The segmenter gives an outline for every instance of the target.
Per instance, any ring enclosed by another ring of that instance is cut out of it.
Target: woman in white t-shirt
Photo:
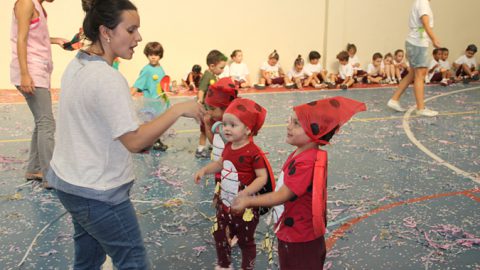
[[[255,85],[255,88],[260,90],[265,88],[265,87],[270,85],[273,87],[277,87],[283,85],[288,89],[294,88],[294,85],[285,74],[281,67],[279,63],[279,55],[275,49],[269,56],[267,61],[262,64],[260,68],[261,76],[258,84]]]
[[[130,88],[124,76],[112,67],[115,58],[131,59],[135,48],[142,39],[139,32],[140,20],[136,7],[128,0],[101,0],[85,6],[86,15],[83,24],[84,33],[91,45],[77,54],[64,71],[61,82],[61,94],[58,111],[56,135],[57,140],[47,177],[49,182],[66,210],[71,214],[74,231],[74,269],[100,269],[108,254],[117,269],[150,269],[136,213],[129,196],[135,178],[131,153],[139,152],[152,145],[180,116],[202,119],[204,113],[203,106],[194,101],[175,104],[155,119],[145,124],[139,124],[130,94]]]
[[[461,56],[453,63],[453,67],[455,68],[456,72],[456,76],[459,77],[476,80],[480,79],[479,78],[479,72],[476,68],[477,64],[475,59],[474,57],[477,51],[477,49],[476,45],[472,44],[471,44],[465,49],[465,54]]]
[[[231,56],[232,62],[229,69],[230,71],[230,76],[235,83],[237,85],[241,88],[248,88],[252,85],[250,83],[249,72],[248,68],[246,64],[242,62],[243,60],[243,53],[242,51],[237,49],[232,52]]]
[[[425,78],[428,68],[428,49],[430,40],[435,48],[440,48],[440,43],[432,29],[434,24],[433,15],[430,5],[429,0],[414,0],[409,19],[409,25],[410,31],[405,43],[407,55],[411,69],[406,77],[403,78],[394,94],[388,102],[387,106],[396,111],[403,112],[407,110],[400,105],[399,100],[409,85],[414,81],[414,91],[416,102],[416,114],[424,116],[436,116],[439,112],[425,108],[424,97]]]

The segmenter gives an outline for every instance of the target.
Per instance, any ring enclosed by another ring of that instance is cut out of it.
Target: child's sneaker
[[[195,157],[198,158],[208,158],[209,156],[209,152],[207,147],[204,148],[204,149],[200,151],[197,149],[195,153]]]
[[[390,84],[396,84],[397,83],[395,79],[391,79],[389,83]]]
[[[288,89],[292,89],[296,86],[295,85],[294,83],[287,83],[289,84],[285,84],[285,88]]]
[[[314,88],[319,89],[325,88],[328,86],[324,83],[317,84],[319,83],[315,84],[314,83]]]
[[[479,74],[477,74],[473,76],[472,77],[471,79],[475,81],[478,81],[480,78]]]
[[[448,79],[444,78],[440,83],[440,85],[444,86],[448,86],[449,84],[449,83]]]
[[[342,90],[347,90],[348,88],[349,87],[345,84],[341,84],[340,87]]]
[[[392,99],[390,99],[387,104],[388,107],[396,111],[400,112],[404,112],[408,109],[403,108],[398,101],[396,101]]]
[[[155,150],[165,152],[168,148],[168,146],[164,144],[159,140],[158,140],[153,144],[152,149]]]
[[[258,90],[264,90],[266,88],[265,84],[254,84],[254,88]]]
[[[416,113],[417,115],[421,116],[425,116],[432,117],[438,115],[438,112],[436,111],[431,110],[427,108],[423,108],[425,109],[419,110],[417,108]]]
[[[328,89],[332,89],[335,88],[335,83],[330,82],[326,82]]]

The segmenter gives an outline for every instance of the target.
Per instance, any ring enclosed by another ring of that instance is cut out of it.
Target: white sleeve
[[[438,63],[433,59],[432,59],[428,68],[428,72],[429,71]]]
[[[421,0],[420,2],[419,0],[418,11],[418,16],[419,20],[423,15],[429,15],[431,9],[428,0]]]
[[[372,65],[374,64],[369,63],[371,64],[368,64],[367,70],[367,74],[372,75],[376,75],[373,73],[376,73],[376,70],[374,66]]]
[[[455,62],[456,64],[460,65],[464,64],[464,60],[465,56],[463,55],[459,57]]]

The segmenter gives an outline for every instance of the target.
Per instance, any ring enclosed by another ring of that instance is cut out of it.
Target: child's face
[[[348,53],[350,57],[351,57],[355,56],[356,52],[356,50],[352,48],[348,50]]]
[[[449,55],[449,51],[443,51],[442,54],[442,60],[445,61],[448,59]]]
[[[232,114],[226,113],[223,116],[223,129],[225,137],[229,142],[239,142],[243,140],[247,139],[250,134],[250,132],[249,128],[244,125],[239,119],[239,118]]]
[[[348,60],[339,60],[339,63],[342,65],[347,65],[348,64]]]
[[[312,65],[315,65],[319,63],[319,59],[311,59],[310,62]]]
[[[472,51],[468,51],[468,49],[465,54],[467,57],[468,58],[472,58],[475,54],[476,53]]]
[[[286,141],[288,144],[300,147],[310,142],[311,140],[305,132],[303,128],[298,120],[296,113],[294,112],[289,118],[287,128],[287,134]]]
[[[296,64],[295,66],[295,70],[298,72],[302,71],[302,70],[304,66],[304,64]]]
[[[209,68],[211,72],[215,75],[219,75],[223,72],[226,65],[226,61],[221,61],[216,64],[213,64],[209,65]]]
[[[392,57],[386,57],[384,60],[385,64],[392,64],[392,59],[393,61]]]
[[[442,55],[442,51],[438,50],[440,51],[437,51],[434,55],[433,53],[433,58],[437,61],[439,61]]]
[[[243,53],[241,52],[237,52],[235,56],[234,56],[232,60],[236,63],[241,63],[243,59]]]
[[[206,104],[205,105],[205,106],[207,110],[207,114],[215,121],[221,121],[224,113],[224,109],[223,109],[219,107],[210,106]]]
[[[395,61],[399,63],[403,61],[404,55],[404,53],[402,52],[400,52],[396,54],[395,57]]]
[[[377,67],[381,66],[382,58],[375,58],[377,59],[373,60],[373,64],[376,68]]]
[[[149,64],[153,66],[158,66],[160,59],[159,55],[151,54],[147,56],[148,60],[149,60]]]
[[[269,58],[268,63],[270,66],[275,66],[278,62],[279,61],[275,58]]]

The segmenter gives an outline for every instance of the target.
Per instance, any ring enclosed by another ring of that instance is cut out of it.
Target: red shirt
[[[278,229],[276,234],[279,239],[286,242],[306,242],[311,241],[317,238],[314,233],[313,229],[312,208],[312,190],[314,167],[316,159],[317,149],[309,149],[295,156],[295,151],[290,155],[284,164],[282,170],[284,184],[295,194],[295,197],[284,203],[284,211],[277,223]]]
[[[221,174],[221,199],[225,206],[229,207],[237,195],[239,190],[244,189],[240,187],[243,185],[247,186],[253,182],[256,178],[255,170],[258,169],[266,168],[265,162],[261,155],[260,148],[252,142],[238,149],[232,149],[232,145],[229,141],[225,146],[222,154],[223,164],[223,168]]]

